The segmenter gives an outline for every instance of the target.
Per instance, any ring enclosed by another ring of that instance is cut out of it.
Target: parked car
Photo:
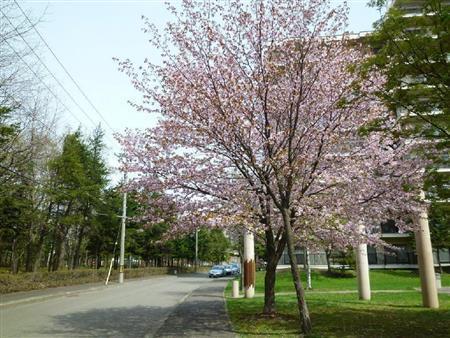
[[[210,270],[208,274],[209,278],[213,278],[226,276],[226,274],[225,267],[221,265],[215,265],[217,266],[213,266],[211,270]]]
[[[232,275],[232,266],[230,265],[224,265],[224,267],[226,275]]]
[[[232,275],[236,275],[240,274],[240,266],[238,264],[234,263],[233,263],[229,266],[231,266],[231,273]]]

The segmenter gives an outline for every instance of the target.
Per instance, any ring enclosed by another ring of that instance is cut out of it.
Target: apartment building
[[[420,68],[415,63],[414,55],[399,65],[401,77],[395,87],[391,89],[392,96],[402,98],[409,97],[411,105],[415,104],[420,108],[417,112],[392,100],[392,108],[406,127],[411,129],[428,128],[425,132],[431,137],[435,131],[433,123],[444,125],[448,119],[449,109],[447,98],[440,97],[442,88],[436,88],[436,83],[419,72]],[[412,233],[400,233],[393,221],[388,221],[380,226],[381,237],[396,249],[369,247],[367,250],[370,268],[417,268],[417,256],[415,250],[414,237]],[[431,228],[438,222],[449,222],[450,218],[443,215],[435,215],[433,208],[441,207],[450,203],[450,172],[448,147],[444,144],[439,148],[441,152],[434,163],[434,174],[439,187],[428,185],[427,199],[432,200],[429,219]],[[394,0],[387,3],[388,9],[394,7],[401,10],[400,19],[404,20],[403,30],[412,34],[429,29],[430,40],[434,38],[432,30],[427,27],[417,26],[421,24],[426,24],[428,20],[419,20],[425,14],[430,20],[434,12],[429,10],[424,14],[424,8],[425,0]],[[450,248],[444,247],[434,250],[434,262],[443,266],[450,266]],[[310,253],[309,258],[311,266],[327,268],[327,255],[323,251]],[[450,74],[450,69],[447,62],[442,63],[442,56],[440,65],[429,59],[429,65],[438,69],[438,73]],[[296,251],[298,264],[305,264],[305,251],[299,247]],[[342,265],[342,260],[334,258],[339,255],[333,254],[330,259],[330,265],[337,266]],[[368,32],[352,35],[353,39],[364,40],[369,36]],[[289,264],[289,257],[285,251],[279,261],[280,265]],[[447,61],[450,61],[450,53],[448,44],[441,47],[445,49],[439,52],[447,53]],[[440,1],[438,5],[449,6],[450,1]],[[435,196],[438,189],[440,196]],[[421,51],[412,51],[418,53]]]

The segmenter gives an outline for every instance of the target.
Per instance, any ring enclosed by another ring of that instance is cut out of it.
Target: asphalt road
[[[181,275],[179,276],[167,276],[141,280],[127,281],[124,285],[98,286],[94,289],[83,289],[54,297],[25,303],[11,304],[0,307],[0,337],[139,337],[214,336],[233,337],[225,309],[222,295],[226,279],[211,280],[204,275]],[[53,291],[47,291],[48,295]]]

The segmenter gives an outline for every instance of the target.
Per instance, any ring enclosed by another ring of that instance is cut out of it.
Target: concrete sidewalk
[[[227,338],[235,337],[231,325],[226,308],[224,296],[224,289],[229,279],[219,279],[205,285],[195,290],[179,305],[175,309],[166,320],[156,333],[155,337],[214,337]]]
[[[306,294],[357,294],[359,290],[305,290]],[[421,292],[421,288],[416,288],[412,289],[391,289],[371,290],[371,294],[384,293],[402,293]],[[444,287],[437,289],[438,293],[443,294],[450,294],[450,287]],[[277,292],[275,296],[290,295],[296,295],[295,291],[288,291],[284,292]],[[255,293],[255,297],[264,297],[264,293],[259,292]],[[242,295],[239,297],[243,297]]]

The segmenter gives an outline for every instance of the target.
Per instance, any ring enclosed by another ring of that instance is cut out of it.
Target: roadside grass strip
[[[450,337],[450,294],[439,294],[440,309],[429,309],[422,307],[421,293],[416,290],[420,285],[417,274],[409,271],[371,271],[371,280],[374,288],[371,301],[362,301],[358,299],[355,278],[348,278],[352,283],[327,277],[318,272],[313,272],[317,283],[312,282],[314,289],[305,292],[313,326],[312,333],[306,337],[326,337],[335,338],[348,337],[352,338],[361,337],[409,337]],[[290,274],[282,272],[278,274],[277,283],[281,282],[277,289],[276,301],[277,307],[277,314],[272,316],[265,316],[261,314],[264,302],[263,285],[263,273],[258,273],[257,280],[261,284],[256,286],[257,293],[253,299],[231,298],[231,283],[227,286],[226,295],[228,310],[233,327],[239,337],[299,337],[300,333],[299,329],[297,301],[292,286],[287,283]],[[443,286],[450,286],[448,274],[443,277]],[[384,282],[385,289],[380,289]]]

